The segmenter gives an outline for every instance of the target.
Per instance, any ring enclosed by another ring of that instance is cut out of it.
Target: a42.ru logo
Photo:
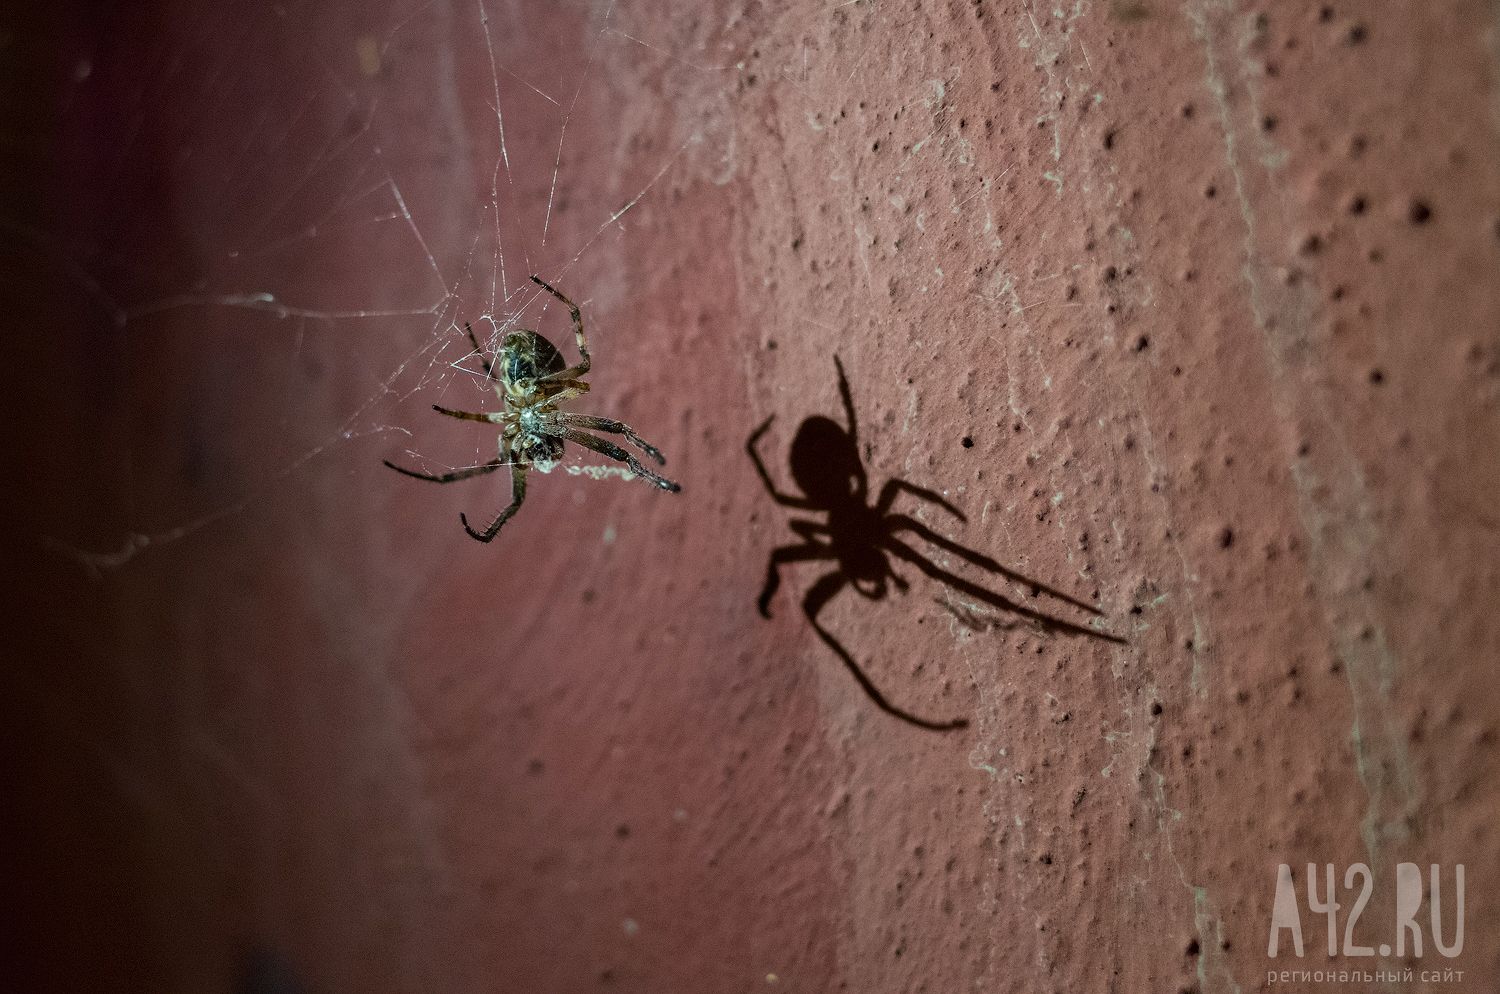
[[[1308,863],[1305,876],[1306,907],[1314,916],[1325,915],[1328,956],[1364,957],[1377,955],[1404,957],[1409,954],[1420,958],[1424,951],[1424,933],[1418,916],[1424,902],[1423,876],[1416,863],[1399,863],[1396,868],[1394,947],[1384,941],[1376,947],[1360,944],[1356,939],[1356,926],[1372,895],[1374,877],[1367,865],[1359,863],[1349,866],[1343,877],[1343,889],[1354,899],[1340,930],[1339,914],[1346,906],[1337,900],[1334,864],[1324,864],[1320,885],[1318,864]],[[1442,873],[1439,864],[1431,864],[1426,900],[1432,945],[1443,957],[1454,958],[1461,954],[1464,936],[1464,864],[1454,866],[1451,944],[1444,944]],[[1284,932],[1290,932],[1293,953],[1300,958],[1305,954],[1300,903],[1293,871],[1288,864],[1279,865],[1268,945],[1268,957],[1277,958]]]

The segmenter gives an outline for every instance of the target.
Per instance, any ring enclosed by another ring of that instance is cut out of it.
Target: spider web
[[[494,433],[449,431],[428,405],[489,409],[482,363],[463,331],[468,321],[487,350],[512,326],[538,328],[571,355],[565,312],[528,279],[538,273],[582,305],[596,359],[623,360],[629,301],[613,264],[633,248],[630,223],[644,212],[669,213],[671,185],[714,169],[726,152],[714,115],[675,113],[675,106],[610,107],[609,96],[622,74],[656,81],[645,89],[676,105],[688,90],[714,93],[734,70],[680,59],[672,50],[685,39],[648,38],[631,3],[472,2],[450,6],[403,0],[377,11],[337,15],[311,3],[246,9],[187,7],[150,28],[105,26],[91,45],[78,46],[64,131],[85,133],[93,116],[111,122],[104,132],[125,137],[85,166],[100,182],[77,201],[77,217],[20,213],[0,220],[29,255],[85,300],[100,330],[93,361],[123,371],[124,384],[168,374],[191,382],[192,408],[182,412],[201,455],[202,492],[185,499],[168,486],[172,473],[137,432],[122,439],[121,472],[128,480],[117,543],[59,530],[44,541],[97,574],[234,518],[281,489],[382,457],[433,473],[494,458]],[[249,383],[275,397],[283,416],[274,423],[246,423],[230,406]],[[239,434],[257,462],[226,467],[215,461],[213,438]],[[603,467],[572,465],[565,469],[599,478],[620,475]],[[119,400],[127,408],[151,405],[126,385]],[[552,26],[569,20],[583,27],[562,36]]]

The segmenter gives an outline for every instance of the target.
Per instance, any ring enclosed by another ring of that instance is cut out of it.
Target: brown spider
[[[631,472],[670,492],[680,492],[680,486],[645,467],[636,457],[614,443],[581,430],[588,429],[619,434],[662,465],[666,462],[662,453],[622,422],[587,415],[564,413],[557,408],[561,402],[586,393],[590,386],[580,378],[591,368],[580,310],[570,299],[533,274],[531,280],[567,306],[571,315],[581,362],[569,368],[555,345],[533,330],[519,329],[506,335],[492,361],[487,359],[467,321],[466,331],[503,406],[500,411],[484,413],[457,411],[433,405],[438,413],[461,419],[500,425],[499,456],[490,462],[436,475],[405,469],[385,459],[386,466],[409,477],[444,484],[483,475],[508,465],[512,474],[512,501],[482,533],[471,527],[462,512],[459,519],[470,536],[481,542],[490,542],[520,507],[525,497],[527,470],[549,473],[560,462],[567,441],[626,464]]]

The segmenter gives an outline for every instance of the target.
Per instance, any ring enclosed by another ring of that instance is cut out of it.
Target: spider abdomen
[[[567,367],[564,358],[553,344],[535,331],[522,329],[507,334],[501,345],[497,356],[500,375],[507,386],[514,388],[533,382],[542,376],[561,371]]]

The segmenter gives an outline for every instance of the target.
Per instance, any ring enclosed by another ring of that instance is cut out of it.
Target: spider
[[[384,464],[399,473],[421,480],[444,484],[484,475],[508,465],[511,469],[512,489],[511,501],[482,532],[474,529],[462,512],[459,517],[466,532],[477,541],[489,543],[515,514],[525,499],[527,471],[551,472],[562,458],[566,441],[626,464],[631,472],[670,492],[680,492],[680,485],[652,471],[622,447],[581,429],[619,434],[660,464],[666,463],[663,454],[620,421],[559,411],[559,403],[586,393],[590,385],[581,379],[591,367],[580,309],[570,299],[534,274],[531,280],[569,308],[581,362],[569,368],[555,345],[534,330],[518,329],[507,334],[491,360],[487,359],[467,321],[464,328],[503,407],[499,411],[484,413],[457,411],[434,405],[432,409],[448,417],[500,425],[499,456],[483,464],[434,475],[403,468],[385,459]]]
[[[937,722],[917,717],[889,702],[835,637],[818,623],[819,612],[848,585],[872,601],[886,597],[888,583],[904,593],[910,584],[895,572],[887,556],[898,557],[929,577],[989,605],[1016,614],[1044,630],[1087,636],[1118,643],[1124,639],[1044,614],[940,568],[896,536],[905,532],[979,567],[1098,616],[1099,609],[1028,578],[945,537],[908,515],[891,512],[902,491],[939,507],[964,522],[964,514],[936,492],[896,478],[884,483],[872,507],[869,503],[869,484],[859,453],[856,418],[849,386],[840,360],[834,357],[848,428],[820,415],[807,418],[799,427],[790,450],[790,468],[803,496],[780,493],[755,448],[774,420],[773,414],[752,433],[745,446],[765,487],[776,504],[793,509],[827,513],[824,523],[793,518],[788,525],[803,542],[774,549],[770,557],[766,579],[757,603],[761,615],[770,618],[770,602],[780,586],[779,566],[806,561],[835,561],[837,567],[814,582],[803,599],[803,611],[822,641],[837,653],[870,699],[883,711],[918,727],[938,731],[966,727],[965,719]]]

